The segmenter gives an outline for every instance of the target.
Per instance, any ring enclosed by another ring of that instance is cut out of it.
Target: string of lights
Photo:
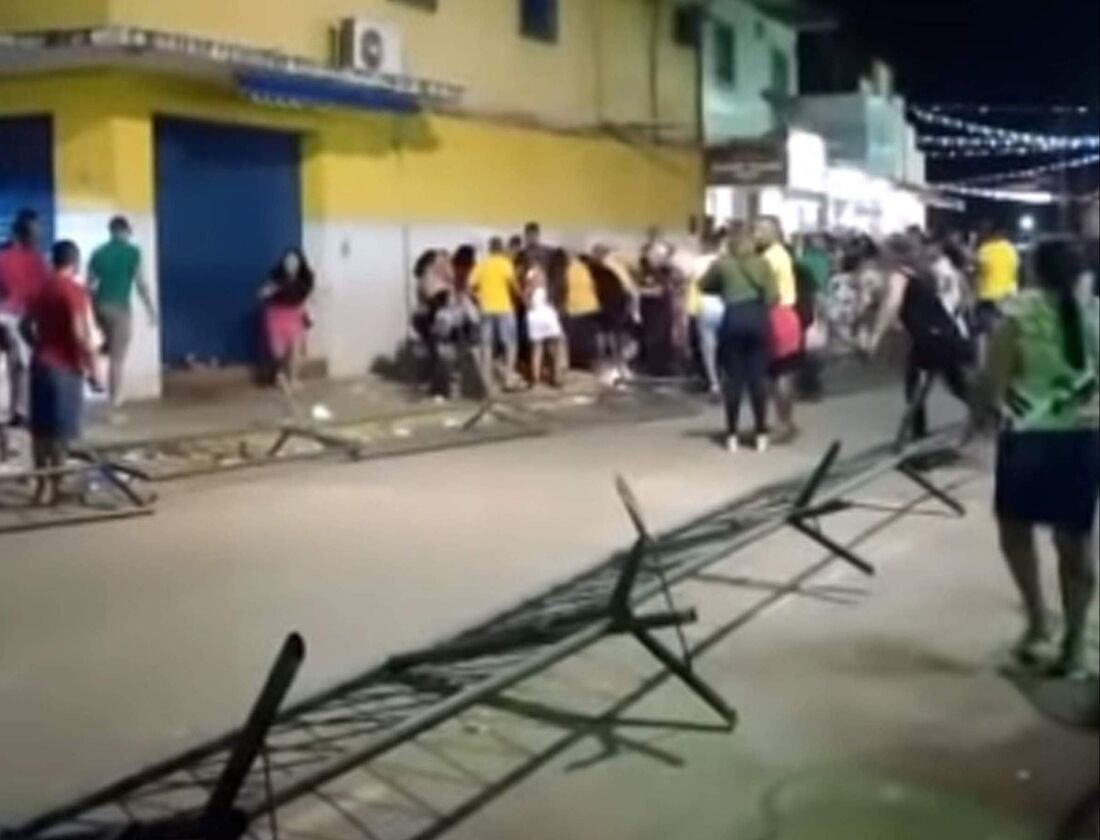
[[[977,148],[952,150],[928,149],[922,149],[924,156],[928,159],[944,160],[959,159],[985,159],[999,157],[1032,157],[1053,153],[1038,151],[1028,146],[1005,146],[1007,147],[993,149]]]
[[[1048,174],[1086,167],[1095,165],[1100,162],[1100,154],[1091,154],[1077,158],[1049,163],[1018,170],[981,175],[967,178],[951,183],[966,185],[973,185],[1022,181]]]
[[[1034,104],[1016,103],[1008,104],[955,102],[953,103],[931,103],[924,106],[928,111],[937,112],[975,113],[980,115],[1001,114],[1026,115],[1073,115],[1086,116],[1092,113],[1097,113],[1095,106],[1068,103],[1056,104]]]
[[[1080,148],[1100,148],[1100,137],[1091,135],[1058,135],[1024,131],[993,126],[967,119],[961,119],[914,106],[910,109],[917,119],[927,124],[962,132],[978,137],[935,136],[934,142],[946,147],[964,147],[978,145],[984,140],[988,145],[1029,145],[1041,150],[1057,151]],[[922,144],[926,140],[932,138],[922,138]]]
[[[929,186],[943,193],[962,197],[1036,205],[1043,205],[1052,204],[1059,200],[1055,194],[1049,191],[1029,190],[1011,190],[990,188],[958,184],[942,183]]]
[[[1052,136],[1038,141],[1024,141],[1012,138],[1002,138],[967,136],[935,135],[925,135],[920,138],[920,145],[926,146],[951,149],[956,148],[990,150],[996,150],[1004,148],[1029,148],[1034,152],[1050,152],[1092,148],[1100,148],[1100,137],[1081,136],[1077,137],[1064,137]]]

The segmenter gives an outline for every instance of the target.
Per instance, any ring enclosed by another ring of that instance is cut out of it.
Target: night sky
[[[903,90],[912,99],[929,101],[1064,102],[1100,105],[1100,0],[1035,0],[1025,4],[999,0],[822,0],[843,15],[846,28],[859,35],[867,46],[880,50],[895,64]]]
[[[1000,107],[985,113],[961,108],[952,115],[1005,127],[1056,134],[1100,134],[1100,0],[1035,0],[1027,4],[998,0],[818,0],[842,19],[842,33],[863,51],[885,57],[896,69],[898,89],[911,102],[922,104],[988,104]],[[929,180],[949,180],[1019,169],[1052,161],[1051,155],[959,161],[929,161]],[[1051,175],[1036,186],[1065,187],[1078,194],[1095,190],[1100,179],[1100,166],[1074,170],[1066,183]],[[1090,107],[1088,114],[1068,114],[1041,107],[1056,104]]]

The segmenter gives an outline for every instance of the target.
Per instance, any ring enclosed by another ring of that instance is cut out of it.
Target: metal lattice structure
[[[74,451],[67,465],[59,468],[0,473],[0,534],[15,533],[149,515],[155,511],[156,494],[149,488],[150,478],[142,469],[86,451]],[[56,480],[66,486],[67,493],[58,504],[43,506],[36,501],[44,482]]]
[[[856,505],[847,495],[888,473],[898,471],[961,515],[961,505],[910,466],[915,450],[893,455],[890,443],[842,461],[837,442],[809,475],[779,482],[709,512],[682,527],[658,536],[651,535],[631,488],[620,478],[617,489],[638,535],[631,548],[620,555],[449,640],[386,660],[381,666],[275,714],[269,690],[262,694],[247,725],[240,731],[215,740],[121,780],[89,796],[35,818],[16,829],[0,834],[3,840],[107,840],[111,838],[237,838],[254,822],[610,635],[631,634],[733,729],[737,715],[697,673],[681,634],[682,655],[677,655],[652,632],[660,628],[677,628],[695,618],[694,612],[678,610],[672,600],[672,586],[785,527],[794,527],[864,573],[874,573],[874,566],[826,537],[819,520]],[[640,613],[637,608],[661,596],[665,601],[665,611]],[[283,683],[275,674],[291,672],[285,651],[268,682]]]

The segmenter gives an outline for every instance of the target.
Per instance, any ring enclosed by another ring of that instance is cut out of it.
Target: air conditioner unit
[[[397,27],[358,18],[350,18],[341,21],[338,33],[337,61],[340,67],[370,74],[400,75],[404,73],[403,46],[401,32]]]

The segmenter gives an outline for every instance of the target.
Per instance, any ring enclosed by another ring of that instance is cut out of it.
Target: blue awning
[[[345,108],[395,113],[417,113],[422,109],[419,100],[412,94],[366,83],[305,75],[250,70],[237,73],[235,79],[239,90],[251,99],[299,107]]]

